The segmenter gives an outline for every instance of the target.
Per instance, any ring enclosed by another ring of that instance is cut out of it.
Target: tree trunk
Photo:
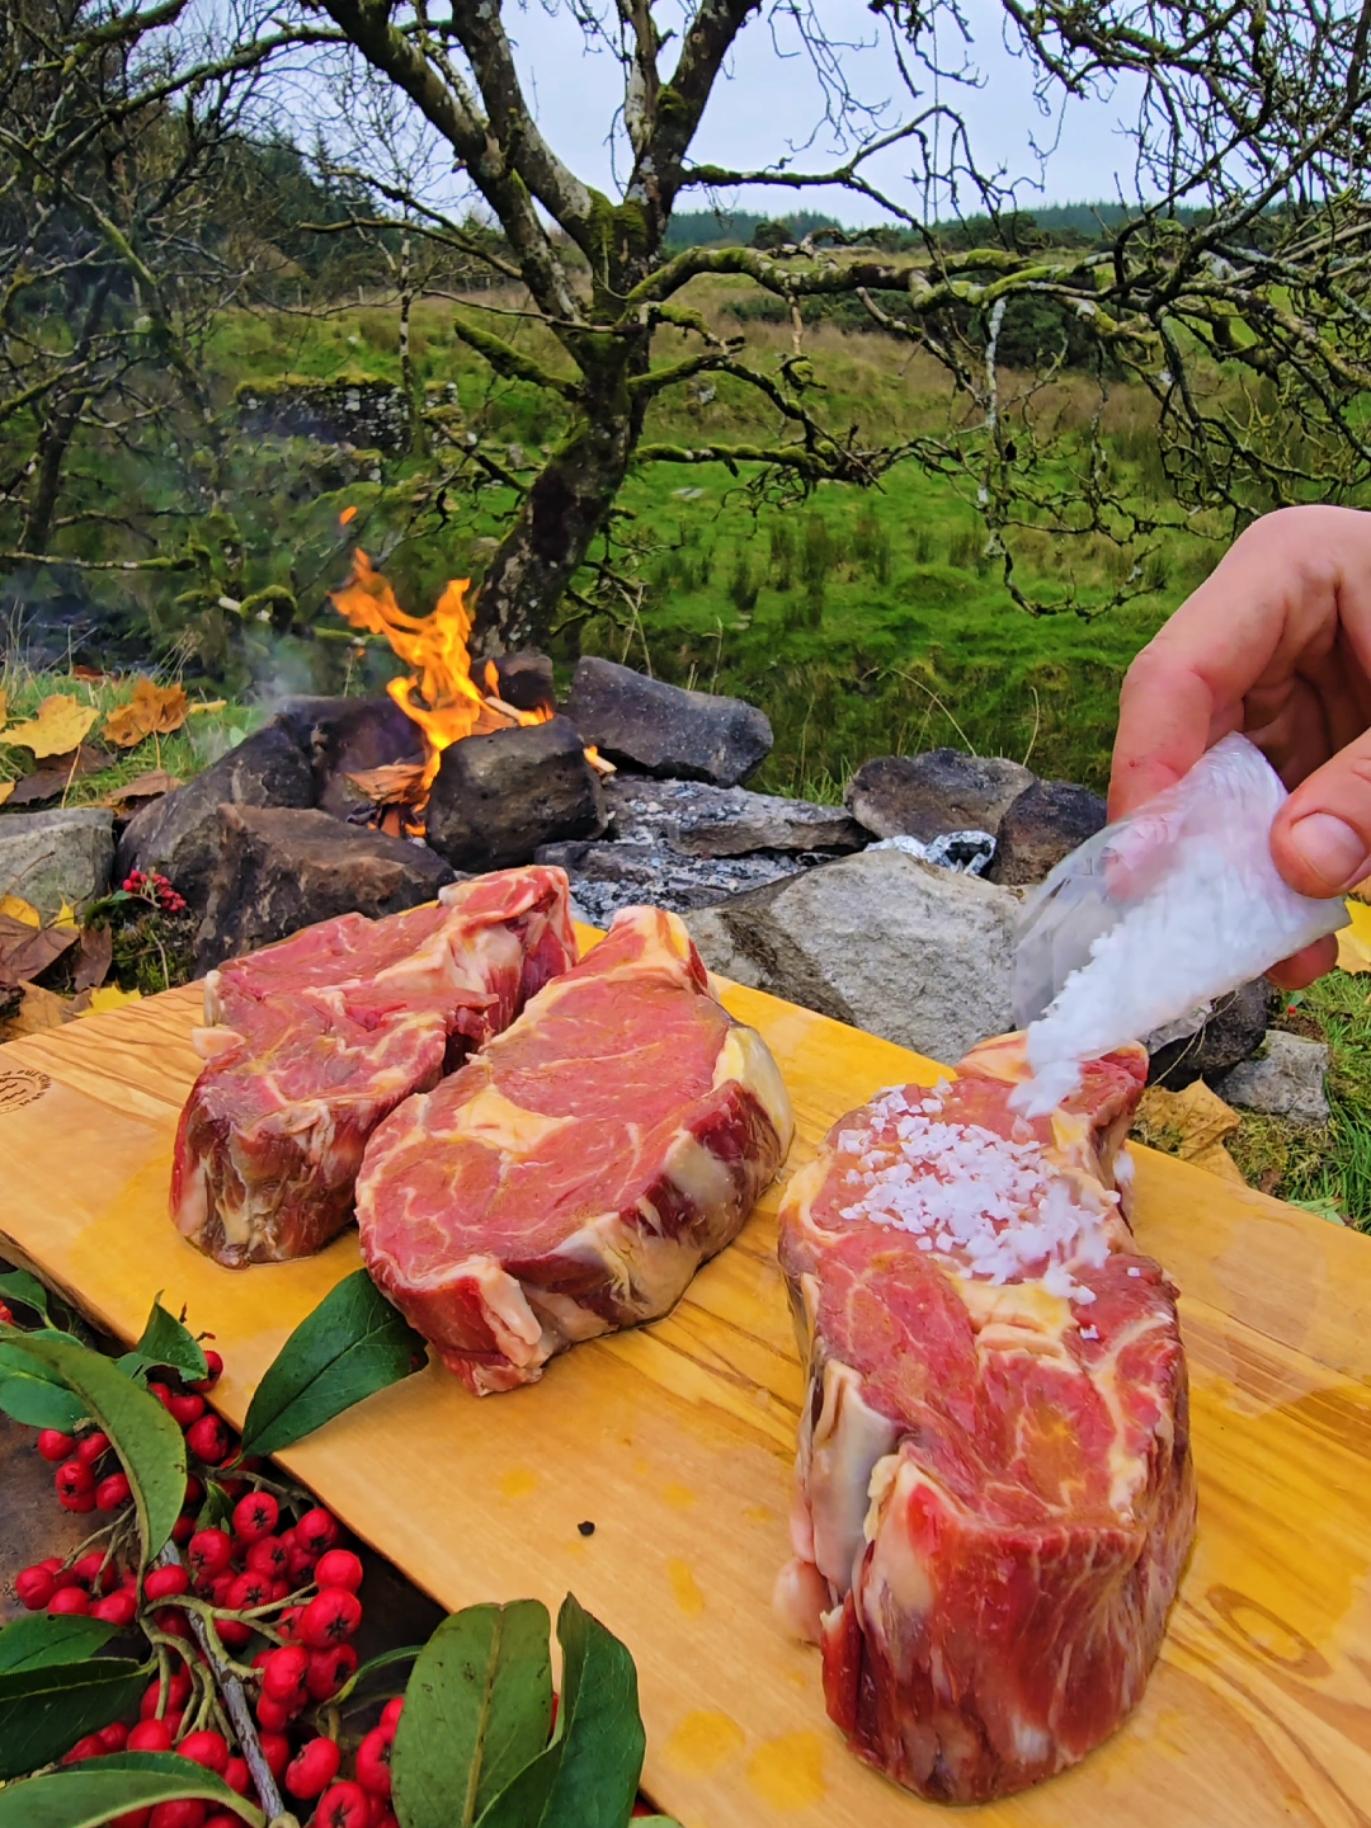
[[[45,553],[60,500],[66,457],[82,412],[96,390],[94,380],[84,378],[57,397],[42,422],[30,468],[30,479],[19,542],[24,552]],[[109,298],[112,281],[106,276],[96,284],[72,350],[69,366],[73,373],[85,378],[93,344],[99,332]]]
[[[571,430],[530,488],[510,529],[495,554],[480,589],[476,607],[476,646],[481,655],[543,645],[549,639],[560,602],[597,534],[603,529],[642,432],[642,412],[621,387],[610,396],[587,400]]]
[[[428,429],[424,421],[425,397],[415,369],[411,342],[412,312],[415,294],[410,235],[407,230],[403,233],[400,260],[399,331],[399,359],[402,389],[408,417],[408,444],[410,457],[425,456],[428,451]]]

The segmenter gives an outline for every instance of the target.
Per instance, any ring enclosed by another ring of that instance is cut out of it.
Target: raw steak
[[[473,1393],[487,1394],[534,1382],[551,1356],[572,1343],[662,1315],[678,1300],[700,1263],[731,1242],[785,1156],[793,1129],[788,1099],[771,1056],[756,1032],[735,1024],[710,994],[708,976],[680,920],[656,909],[620,911],[607,937],[576,967],[543,990],[520,1020],[438,1089],[412,1098],[380,1126],[368,1146],[356,1194],[363,1253],[374,1278]]]
[[[323,923],[209,974],[205,994],[208,1027],[196,1036],[206,1064],[182,1113],[176,1140],[171,1196],[173,1222],[196,1246],[227,1266],[295,1258],[321,1248],[348,1222],[362,1149],[376,1124],[410,1094],[429,1086],[517,1016],[530,996],[576,959],[565,876],[559,869],[535,868],[490,875],[444,889],[437,904],[374,921],[354,913]]]
[[[777,1598],[797,1630],[822,1643],[827,1708],[858,1755],[927,1798],[970,1804],[1015,1791],[1071,1765],[1112,1732],[1143,1692],[1193,1533],[1195,1509],[1185,1370],[1172,1286],[1156,1263],[1137,1253],[1113,1183],[1113,1164],[1146,1078],[1146,1053],[1136,1047],[1088,1065],[1080,1091],[1055,1113],[1029,1121],[1010,1108],[1009,1094],[1026,1073],[1020,1035],[974,1049],[953,1084],[892,1089],[836,1124],[817,1159],[792,1180],[783,1203],[780,1252],[810,1369],[792,1532],[798,1557],[782,1575]]]

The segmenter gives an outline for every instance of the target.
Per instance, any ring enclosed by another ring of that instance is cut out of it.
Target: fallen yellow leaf
[[[107,716],[104,733],[106,739],[120,747],[131,748],[153,734],[171,734],[185,722],[189,707],[187,695],[181,686],[160,687],[144,675],[136,680],[130,701]]]
[[[188,715],[197,715],[219,713],[227,708],[227,700],[221,699],[220,700],[191,703],[188,707]]]
[[[137,1000],[141,1000],[142,993],[136,990],[126,991],[115,985],[108,985],[91,990],[87,1008],[80,1013],[92,1014],[110,1011]]]
[[[80,1012],[72,1000],[30,983],[24,985],[20,1007],[16,1015],[6,1024],[5,1033],[7,1039],[14,1039],[62,1026],[76,1014]]]
[[[12,781],[0,782],[0,805],[3,805],[13,792],[16,783]],[[3,720],[0,720],[0,727],[2,727]]]
[[[0,915],[35,928],[41,927],[42,922],[38,910],[26,901],[15,895],[7,894],[0,897]]]
[[[77,930],[78,924],[74,909],[64,899],[57,914],[51,924],[57,929],[68,930]]]
[[[1350,924],[1338,932],[1338,967],[1346,972],[1359,973],[1371,970],[1371,907],[1358,900],[1352,900],[1345,904]]]
[[[98,710],[66,695],[53,695],[43,701],[36,716],[25,722],[5,728],[0,739],[6,744],[28,748],[38,758],[67,754],[77,748],[98,718]]]
[[[1174,1093],[1156,1085],[1145,1092],[1139,1110],[1139,1131],[1146,1143],[1242,1185],[1245,1178],[1224,1145],[1227,1138],[1240,1127],[1241,1117],[1200,1079],[1182,1091]]]

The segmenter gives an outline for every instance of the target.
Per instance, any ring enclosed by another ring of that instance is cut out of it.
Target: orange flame
[[[474,620],[465,600],[470,580],[449,580],[430,616],[415,617],[401,608],[387,579],[375,569],[365,550],[354,550],[352,578],[330,600],[351,626],[383,637],[396,655],[412,669],[408,676],[389,681],[387,691],[424,734],[425,762],[416,803],[422,807],[437,774],[442,753],[459,739],[521,724],[532,725],[549,721],[555,713],[551,704],[523,712],[499,698],[499,673],[495,661],[487,661],[483,676],[488,690],[483,693],[473,678],[469,641]]]

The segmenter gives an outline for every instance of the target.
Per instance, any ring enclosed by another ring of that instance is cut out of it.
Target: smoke
[[[271,715],[289,698],[337,690],[339,685],[328,676],[333,670],[316,643],[308,643],[287,635],[279,635],[249,652],[249,684],[244,696],[245,703],[264,718]]]

